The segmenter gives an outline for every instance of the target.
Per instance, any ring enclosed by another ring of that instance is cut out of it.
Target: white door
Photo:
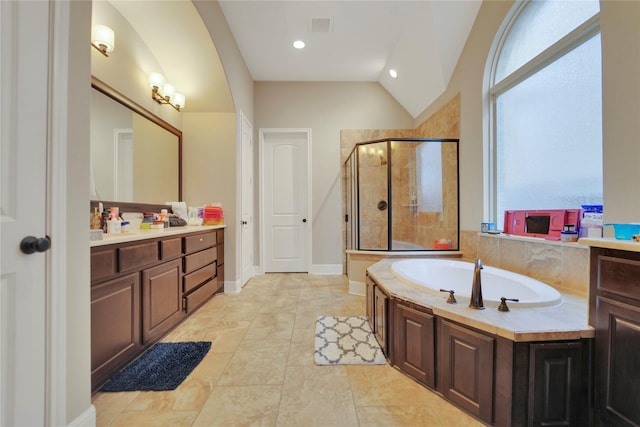
[[[0,6],[0,165],[1,172],[0,215],[1,264],[0,269],[0,426],[33,426],[45,424],[45,323],[48,252],[26,255],[20,249],[20,244],[25,235],[43,239],[47,233],[46,222],[47,133],[49,9],[49,2],[13,2],[1,1]],[[39,240],[38,244],[44,244],[47,240]]]
[[[244,114],[240,114],[241,120],[242,172],[242,212],[241,225],[242,245],[241,249],[242,265],[242,287],[253,275],[254,268],[253,265],[254,240],[253,201],[254,194],[253,187],[253,149],[252,126]]]
[[[309,164],[310,142],[310,130],[261,130],[262,150],[262,186],[263,250],[265,272],[307,272],[309,268],[311,219],[310,214],[310,168]]]

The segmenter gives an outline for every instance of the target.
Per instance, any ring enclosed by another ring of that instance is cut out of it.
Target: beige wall
[[[241,126],[240,115],[243,114],[255,128],[254,119],[254,96],[253,81],[246,65],[240,53],[220,7],[216,1],[204,0],[195,0],[193,3],[200,14],[213,40],[224,69],[232,96],[236,114],[227,116],[235,119],[235,136],[233,140],[228,140],[229,146],[225,147],[225,152],[227,156],[224,161],[227,168],[235,167],[234,174],[225,174],[219,184],[224,183],[225,191],[220,197],[225,199],[225,221],[227,225],[225,232],[226,247],[225,252],[225,282],[236,282],[236,289],[240,287],[239,281],[241,277],[241,263],[235,261],[241,258],[241,229],[237,226],[239,222],[239,213],[241,209],[241,171],[238,165],[241,154],[240,150]],[[191,133],[189,127],[185,126],[184,131]],[[185,199],[192,203],[188,197],[185,193]],[[224,160],[218,157],[216,163]],[[190,186],[183,183],[185,189]],[[201,193],[208,189],[199,189]]]
[[[343,262],[341,176],[340,129],[359,129],[412,128],[412,117],[377,83],[330,83],[254,82],[255,105],[254,140],[258,141],[257,135],[260,128],[312,128],[312,265],[339,265]],[[256,144],[255,159],[259,158]],[[255,245],[259,247],[257,239]]]
[[[601,1],[601,15],[603,74],[603,106],[604,212],[605,222],[640,222],[640,193],[633,190],[634,184],[640,181],[640,169],[637,164],[640,159],[640,143],[638,143],[640,134],[640,1]]]
[[[236,140],[235,113],[185,113],[183,119],[183,198],[189,201],[189,206],[200,206],[213,203],[222,203],[226,226],[225,233],[225,281],[235,280],[236,259],[234,250],[236,246],[233,236],[237,216],[236,203],[237,196],[234,179],[238,173],[235,160]]]
[[[444,93],[421,114],[415,120],[416,128],[437,112],[459,93],[460,99],[460,144],[459,148],[460,174],[460,229],[479,230],[481,222],[485,219],[483,211],[484,198],[483,193],[483,142],[484,138],[482,89],[486,61],[497,30],[514,2],[508,1],[484,1],[480,9],[467,41],[449,84]]]

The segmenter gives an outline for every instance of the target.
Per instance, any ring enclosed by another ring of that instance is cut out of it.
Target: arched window
[[[572,1],[545,0],[520,2],[516,4],[498,32],[492,53],[488,59],[488,84],[490,148],[488,152],[489,214],[501,229],[505,210],[518,209],[547,209],[578,208],[582,205],[602,204],[602,79],[599,4],[598,0]]]

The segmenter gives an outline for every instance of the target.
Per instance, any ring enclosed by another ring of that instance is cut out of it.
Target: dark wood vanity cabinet
[[[367,274],[365,284],[366,289],[365,294],[366,315],[370,326],[372,331],[376,330],[375,329],[374,324],[374,293],[375,283]]]
[[[91,247],[91,282],[92,390],[96,390],[113,373],[124,366],[180,323],[197,308],[222,289],[224,273],[223,253],[224,229],[214,229],[201,232],[151,238],[139,241]]]
[[[388,336],[389,296],[371,279],[367,275],[366,284],[366,296],[367,314],[370,326],[383,352],[387,358],[391,358]]]
[[[493,419],[494,348],[495,341],[494,337],[470,329],[438,317],[438,390],[449,400],[486,423],[492,423]]]
[[[164,335],[182,320],[185,314],[182,309],[180,280],[182,275],[181,259],[176,259],[142,271],[142,330],[143,344],[154,342]]]
[[[385,354],[390,358],[390,349],[388,345],[388,324],[389,298],[379,285],[374,288],[374,334],[382,349]]]
[[[138,273],[130,273],[116,278],[91,286],[91,368],[92,388],[106,380],[112,372],[118,369],[138,354],[142,349],[140,318],[141,307],[140,302],[140,278]]]
[[[595,418],[597,426],[640,426],[640,253],[627,251],[592,247],[590,257],[590,307],[589,316],[590,324],[596,328],[595,375]]]
[[[446,399],[488,425],[505,426],[587,426],[591,424],[591,361],[593,350],[593,339],[582,339],[555,341],[516,342],[434,314],[431,309],[387,294],[373,278],[367,276],[366,289],[367,315],[375,330],[385,324],[387,335],[377,333],[376,337],[382,346],[385,342],[392,343],[393,353],[388,345],[384,353],[394,366],[415,380],[439,393]]]
[[[394,330],[393,334],[394,356],[394,365],[419,382],[433,389],[436,383],[435,378],[435,318],[430,310],[420,307],[408,302],[398,301],[394,308]]]

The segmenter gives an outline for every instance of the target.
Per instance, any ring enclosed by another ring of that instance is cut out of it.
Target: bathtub
[[[440,293],[440,289],[454,290],[459,305],[468,304],[471,292],[474,268],[474,263],[444,259],[406,259],[393,262],[390,267],[393,275],[412,285],[428,291]],[[519,302],[509,302],[509,307],[513,309],[522,308],[537,308],[557,306],[563,302],[561,294],[555,289],[547,284],[526,276],[485,265],[481,273],[482,293],[485,307],[498,307],[501,297],[520,299]]]

